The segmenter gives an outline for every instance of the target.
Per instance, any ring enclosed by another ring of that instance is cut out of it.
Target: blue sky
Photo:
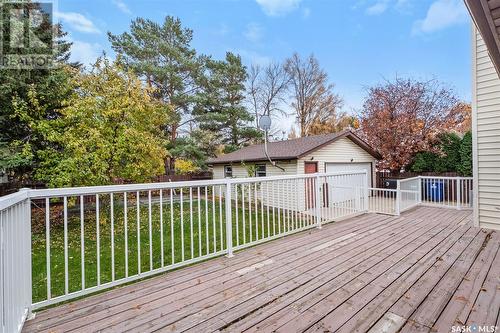
[[[166,15],[178,16],[185,26],[194,30],[193,46],[200,52],[222,59],[226,51],[232,51],[240,54],[247,65],[254,63],[266,64],[271,61],[281,61],[296,51],[303,55],[314,53],[334,84],[336,92],[342,96],[345,102],[344,111],[353,112],[360,109],[366,92],[366,87],[397,76],[410,76],[420,79],[435,78],[452,87],[461,98],[470,102],[471,61],[470,40],[471,26],[469,17],[462,0],[147,0],[141,1],[125,0],[59,0],[56,17],[60,20],[74,43],[73,58],[86,63],[92,62],[103,50],[113,56],[106,32],[120,33],[128,30],[131,20],[139,16],[161,22]]]

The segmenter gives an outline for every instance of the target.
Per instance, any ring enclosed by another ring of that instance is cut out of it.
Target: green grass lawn
[[[168,197],[164,198],[162,210],[163,216],[163,242],[164,265],[169,265],[226,249],[225,208],[219,204],[218,197],[213,204],[210,196],[207,202],[202,195],[199,201],[194,194],[191,208],[189,202],[189,194],[185,193],[181,211],[181,205],[178,196],[172,206]],[[128,276],[137,275],[139,267],[142,273],[150,270],[150,248],[149,207],[147,197],[141,196],[139,211],[139,231],[140,243],[138,249],[137,205],[134,197],[127,197],[127,237],[125,237],[125,226],[123,194],[115,194],[113,198],[113,224],[115,281],[126,276],[125,252],[125,238],[128,242]],[[281,211],[280,220],[282,225],[278,225],[278,210],[275,211],[273,225],[273,210],[264,206],[261,214],[261,203],[256,204],[259,208],[257,216],[253,205],[251,215],[247,208],[243,210],[240,203],[237,210],[233,204],[232,214],[233,222],[233,245],[247,243],[282,232],[302,226],[302,222],[297,223],[297,218],[291,219],[291,212]],[[45,229],[45,207],[33,209],[32,258],[33,292],[33,302],[47,300],[46,238]],[[61,205],[51,203],[50,234],[50,253],[51,291],[52,297],[63,295],[65,289],[64,238],[63,219]],[[82,290],[81,267],[81,231],[80,206],[74,198],[68,198],[68,252],[69,292]],[[100,284],[112,281],[112,242],[111,207],[109,196],[100,199],[99,230]],[[95,205],[86,203],[84,211],[84,237],[85,288],[97,286],[97,229]],[[151,229],[152,269],[161,268],[161,239],[160,206],[157,197],[153,197],[151,213]],[[245,233],[243,229],[243,215],[245,215]]]

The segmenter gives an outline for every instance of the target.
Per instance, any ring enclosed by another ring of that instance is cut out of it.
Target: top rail
[[[176,182],[154,183],[132,184],[97,186],[61,188],[55,189],[42,189],[28,190],[28,198],[47,198],[69,196],[100,194],[122,192],[144,191],[166,189],[175,189],[181,187],[189,188],[192,187],[222,185],[260,182],[264,181],[301,179],[329,176],[350,175],[363,174],[368,173],[365,171],[354,171],[350,172],[318,173],[310,174],[262,177],[240,178],[230,178],[214,180],[186,181]]]
[[[428,179],[445,180],[455,180],[459,179],[466,180],[473,180],[473,177],[450,177],[432,176],[420,176],[415,178]],[[407,178],[410,179],[412,178]]]
[[[422,177],[417,177],[419,176],[415,177],[414,177],[402,179],[398,179],[398,181],[402,182],[400,183],[407,182],[420,179]]]
[[[19,190],[21,191],[6,196],[0,197],[0,211],[4,210],[25,200],[29,198],[29,190],[25,189]]]

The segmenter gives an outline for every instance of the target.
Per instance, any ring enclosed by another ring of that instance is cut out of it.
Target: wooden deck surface
[[[398,217],[369,214],[324,226],[321,230],[316,229],[280,239],[238,252],[233,258],[222,257],[37,313],[35,319],[27,322],[23,332],[185,332],[242,332],[314,332],[450,332],[452,325],[500,325],[500,232],[471,227],[471,212],[423,207],[405,213]]]

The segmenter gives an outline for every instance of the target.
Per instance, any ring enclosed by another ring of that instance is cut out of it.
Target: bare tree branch
[[[301,137],[309,135],[313,124],[335,120],[337,117],[337,110],[342,106],[342,100],[338,95],[333,92],[334,85],[328,83],[328,77],[326,72],[320,68],[319,64],[316,58],[312,55],[305,59],[303,59],[296,53],[285,62],[285,70],[289,75],[292,88],[293,107],[296,115]]]

